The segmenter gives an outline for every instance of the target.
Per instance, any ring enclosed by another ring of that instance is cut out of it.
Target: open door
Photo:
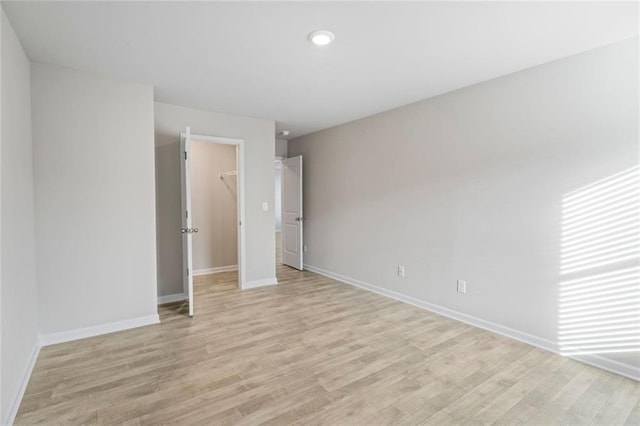
[[[188,294],[189,308],[189,315],[194,316],[194,310],[193,277],[192,256],[192,234],[198,230],[191,227],[192,220],[190,212],[191,208],[191,184],[190,180],[191,170],[191,157],[190,153],[191,139],[190,129],[188,126],[185,132],[180,135],[181,188],[182,208],[182,226],[181,231],[182,235],[183,257],[183,291]]]
[[[282,162],[282,228],[281,232],[283,256],[282,257],[284,264],[295,268],[301,270],[303,269],[303,235],[302,182],[302,155],[285,159]]]

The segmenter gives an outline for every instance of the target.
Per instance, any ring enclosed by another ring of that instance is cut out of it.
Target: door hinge
[[[185,216],[188,220],[188,211],[189,210],[185,211]]]
[[[189,276],[189,272],[190,272],[188,267],[187,270],[187,276]]]
[[[184,155],[185,162],[187,159],[187,153],[185,150]]]

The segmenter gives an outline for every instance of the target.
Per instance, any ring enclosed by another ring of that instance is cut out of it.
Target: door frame
[[[274,215],[275,213],[275,208],[278,207],[280,210],[280,217],[282,223],[282,189],[283,185],[282,180],[282,174],[283,160],[287,157],[277,156],[276,156],[274,160],[274,171],[279,171],[280,179],[280,205],[276,207],[276,201],[274,196]],[[277,216],[276,219],[277,221]]]
[[[246,281],[246,271],[245,216],[245,140],[233,138],[215,136],[211,136],[189,133],[189,142],[193,141],[231,145],[236,146],[237,182],[237,229],[238,251],[237,255],[238,267],[238,285],[240,289],[244,289]],[[182,288],[186,295],[189,289]],[[186,137],[186,133],[181,133],[181,137]]]

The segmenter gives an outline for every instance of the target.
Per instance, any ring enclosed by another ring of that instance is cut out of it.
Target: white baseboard
[[[40,342],[42,346],[46,346],[100,335],[159,323],[159,318],[158,314],[146,316],[89,327],[67,331],[40,335]]]
[[[158,305],[175,302],[180,301],[182,301],[188,299],[188,295],[184,293],[176,293],[178,294],[173,294],[161,296],[158,297]]]
[[[261,287],[274,285],[278,284],[277,278],[269,278],[271,279],[266,279],[250,281],[245,282],[241,287],[243,290]]]
[[[640,368],[624,363],[606,358],[596,354],[583,354],[579,355],[563,355],[569,358],[615,373],[635,380],[640,382]]]
[[[6,418],[2,419],[2,425],[12,425],[14,421],[31,376],[41,348],[41,345],[39,339],[37,339],[30,355],[27,366],[24,372],[21,384],[17,394],[13,398],[9,411],[7,414]]]
[[[364,289],[435,313],[517,340],[549,351],[561,355],[558,346],[555,342],[504,326],[434,304],[384,288],[357,280],[310,265],[304,264],[305,269],[338,281]],[[567,357],[636,380],[640,380],[640,368],[605,358],[596,354]]]
[[[238,265],[230,265],[226,266],[216,267],[210,268],[198,269],[194,270],[193,275],[194,276],[206,275],[223,272],[237,271],[238,269]]]

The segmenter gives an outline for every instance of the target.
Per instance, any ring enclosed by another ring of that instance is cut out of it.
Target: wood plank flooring
[[[279,286],[243,291],[237,290],[235,273],[224,273],[196,278],[196,318],[186,316],[186,304],[178,303],[161,306],[161,324],[43,348],[20,408],[16,424],[63,424],[190,425],[325,424],[329,425],[500,424],[637,424],[640,417],[640,387],[639,383],[455,321],[307,272],[301,272],[282,266],[278,268]]]

